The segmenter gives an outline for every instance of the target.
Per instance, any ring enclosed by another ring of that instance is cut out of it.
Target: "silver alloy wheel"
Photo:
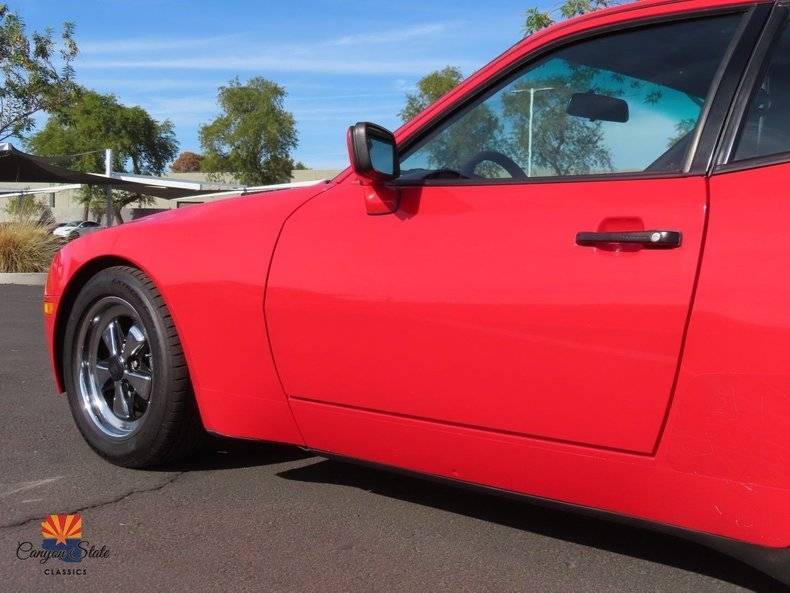
[[[95,426],[106,435],[115,438],[125,438],[138,431],[145,420],[155,379],[149,340],[145,329],[132,305],[119,297],[109,296],[100,299],[91,306],[81,321],[77,335],[75,369],[83,408]]]

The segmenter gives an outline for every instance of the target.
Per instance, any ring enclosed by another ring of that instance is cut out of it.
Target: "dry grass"
[[[43,227],[33,223],[25,222],[13,222],[15,223],[0,224],[0,272],[46,272],[51,261],[61,242]]]

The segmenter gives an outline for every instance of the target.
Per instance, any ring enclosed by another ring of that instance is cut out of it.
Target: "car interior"
[[[751,100],[735,153],[735,160],[742,160],[790,152],[790,139],[785,131],[790,128],[790,28],[786,27],[774,48],[759,88]]]

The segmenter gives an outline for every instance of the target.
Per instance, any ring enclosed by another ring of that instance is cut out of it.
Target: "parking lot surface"
[[[99,458],[84,443],[72,421],[65,398],[54,395],[43,338],[40,287],[0,286],[0,591],[123,591],[402,592],[692,592],[779,591],[781,585],[744,565],[698,545],[651,532],[418,479],[311,456],[296,448],[215,439],[201,456],[168,471],[140,471],[117,468]],[[20,543],[41,546],[41,521],[51,513],[81,513],[83,536],[98,554],[79,563],[16,557]]]

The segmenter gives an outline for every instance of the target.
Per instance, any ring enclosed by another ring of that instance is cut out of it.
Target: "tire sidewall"
[[[80,431],[89,444],[102,455],[117,463],[126,465],[135,464],[152,453],[159,440],[159,433],[166,417],[171,379],[171,367],[164,324],[148,290],[138,278],[121,269],[111,268],[100,272],[85,284],[74,303],[65,331],[63,368],[67,394],[72,414]],[[115,296],[126,300],[136,312],[147,334],[152,358],[154,375],[149,403],[142,426],[131,435],[115,438],[105,434],[97,426],[85,410],[79,390],[77,367],[78,332],[84,317],[93,303],[106,296]]]

